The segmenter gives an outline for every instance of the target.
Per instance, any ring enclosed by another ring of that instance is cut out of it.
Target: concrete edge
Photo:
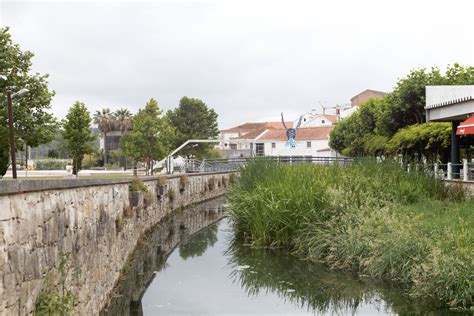
[[[131,183],[132,179],[128,179],[49,179],[41,180],[43,179],[23,180],[0,180],[0,195],[8,195],[49,190],[57,190],[84,187],[123,184]],[[183,174],[163,175],[139,177],[144,182],[155,181],[160,177],[165,177],[169,179],[178,178],[184,175],[188,177],[219,174],[234,173],[238,171],[220,171],[216,172],[194,173]]]

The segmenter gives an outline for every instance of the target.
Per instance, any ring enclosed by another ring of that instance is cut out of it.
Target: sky
[[[75,100],[84,101],[91,112],[107,107],[114,110],[125,106],[135,113],[153,96],[164,110],[175,108],[183,96],[199,98],[219,114],[219,128],[226,128],[247,122],[279,120],[280,112],[284,112],[286,120],[295,120],[299,115],[312,109],[321,110],[321,105],[330,106],[348,104],[351,97],[366,89],[390,91],[398,80],[415,68],[436,66],[444,70],[448,64],[474,65],[474,0],[437,1],[370,0],[294,1],[98,1],[0,1],[0,26],[9,26],[14,42],[34,53],[33,72],[49,73],[50,88],[56,91],[51,110],[61,119]]]

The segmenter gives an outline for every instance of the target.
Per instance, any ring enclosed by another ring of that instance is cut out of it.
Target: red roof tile
[[[297,131],[295,140],[320,140],[327,139],[330,133],[334,127],[332,126],[326,126],[322,127],[301,128]],[[265,133],[259,140],[273,140],[282,141],[287,140],[286,130],[277,129],[273,129]]]
[[[231,128],[223,130],[220,131],[223,132],[235,132],[246,133],[254,131],[258,129],[266,128],[279,129],[284,129],[284,128],[281,122],[255,122],[251,123],[245,123],[241,125]],[[293,127],[293,122],[285,122],[286,126],[289,127]]]

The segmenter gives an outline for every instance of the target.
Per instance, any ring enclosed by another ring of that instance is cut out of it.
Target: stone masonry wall
[[[47,180],[40,181],[42,184],[12,182],[8,188],[0,187],[0,315],[23,315],[32,313],[37,299],[41,292],[47,289],[59,289],[62,277],[59,269],[61,257],[65,263],[65,288],[73,293],[75,300],[74,314],[87,315],[97,315],[107,302],[108,296],[119,278],[121,269],[134,249],[141,235],[173,210],[224,194],[229,186],[229,173],[213,173],[211,174],[191,174],[182,179],[178,176],[168,176],[166,185],[160,186],[158,177],[150,177],[143,180],[148,189],[146,193],[140,192],[133,199],[129,187],[130,181],[124,180],[91,181],[81,180],[81,186],[64,181],[64,187],[60,186],[60,180],[51,180],[54,185],[48,184]],[[16,185],[14,190],[19,193],[12,192],[11,185]]]

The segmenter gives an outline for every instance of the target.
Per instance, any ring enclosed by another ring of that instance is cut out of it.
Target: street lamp
[[[29,90],[24,88],[19,91],[13,94],[11,90],[7,90],[7,102],[8,112],[9,132],[9,136],[10,148],[12,167],[12,175],[13,179],[17,179],[16,160],[16,151],[14,137],[13,116],[13,112],[12,99],[23,95],[29,91]]]

